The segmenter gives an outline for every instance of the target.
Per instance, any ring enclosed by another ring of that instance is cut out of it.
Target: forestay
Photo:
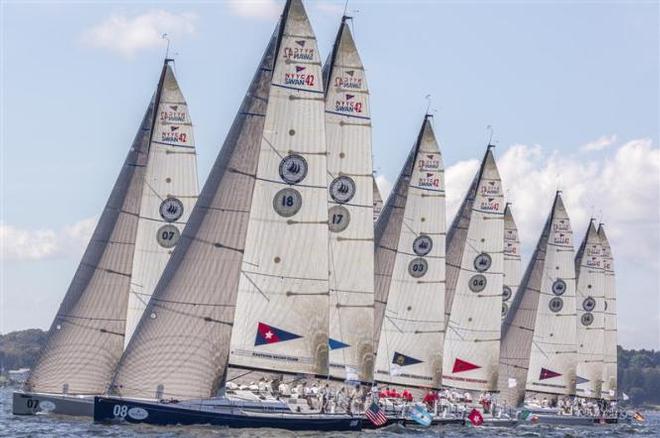
[[[370,382],[373,377],[374,356],[373,347],[374,272],[373,261],[373,219],[374,213],[371,135],[371,126],[368,89],[364,69],[345,17],[340,26],[333,49],[324,68],[326,88],[325,114],[328,155],[328,217],[330,234],[329,251],[330,275],[329,318],[330,376]]]
[[[603,378],[602,397],[606,399],[613,400],[617,400],[617,317],[615,276],[612,251],[607,237],[605,231],[604,225],[600,223],[598,230],[599,241],[601,245],[601,252],[603,267],[603,286],[605,299],[604,314],[604,361]]]
[[[152,99],[145,115],[77,270],[50,328],[47,341],[25,384],[26,391],[54,393],[85,394],[100,394],[107,388],[124,346],[124,335],[127,304],[144,177],[149,155],[149,140],[152,123],[154,103]]]
[[[238,285],[257,165],[271,80],[273,60],[277,39],[277,31],[268,45],[223,145],[183,231],[176,250],[169,261],[117,370],[110,392],[127,397],[163,399],[168,398],[187,399],[211,397],[216,394],[226,368]]]
[[[146,170],[139,217],[133,263],[124,342],[127,345],[162,273],[178,241],[198,195],[198,187],[195,146],[192,126],[186,102],[169,63],[166,61],[162,73],[163,77],[149,150],[148,165]]]
[[[521,254],[520,252],[521,248],[518,231],[512,212],[511,204],[507,202],[504,213],[504,283],[502,299],[502,320],[505,319],[509,311],[511,304],[514,300],[518,291],[522,273]]]
[[[315,37],[301,0],[287,2],[280,32],[259,154],[254,193],[249,211],[249,220],[236,306],[236,313],[231,342],[230,365],[243,368],[298,373],[328,374],[328,267],[328,217],[327,154],[325,133],[324,96],[319,55]],[[347,196],[351,191],[344,183],[335,185],[336,196]]]
[[[452,275],[447,278],[447,287],[453,291],[453,299],[449,300],[450,309],[446,311],[448,315],[445,338],[442,376],[444,385],[464,389],[480,391],[495,391],[497,385],[500,339],[504,260],[504,203],[501,179],[490,146],[489,146],[473,183],[451,227],[466,228],[459,231],[451,230],[452,239],[448,246],[447,266]]]
[[[375,376],[376,381],[416,387],[440,387],[444,328],[445,232],[446,228],[444,170],[442,157],[430,123],[430,116],[426,115],[419,135],[377,223],[375,236],[376,280],[376,298],[381,310],[376,316],[376,330],[380,330]]]
[[[577,280],[576,284],[577,324],[577,342],[578,362],[576,374],[576,394],[583,397],[600,398],[601,394],[604,358],[604,320],[605,302],[604,275],[602,259],[602,249],[593,218],[589,224],[585,237],[581,244],[576,256],[575,265]]]

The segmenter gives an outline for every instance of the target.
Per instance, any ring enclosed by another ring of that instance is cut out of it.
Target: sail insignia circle
[[[282,159],[279,166],[279,173],[282,180],[288,184],[296,184],[302,182],[307,175],[308,169],[307,161],[301,155],[295,154],[291,154]]]
[[[502,309],[501,314],[502,312],[502,317],[505,317],[507,315],[509,307],[508,306],[506,303],[502,303]]]
[[[581,317],[581,322],[584,326],[588,326],[592,324],[594,320],[594,317],[592,313],[588,312],[586,313],[584,313]]]
[[[492,259],[490,255],[486,253],[480,253],[474,260],[474,268],[479,272],[485,272],[490,268],[492,263]]]
[[[330,192],[331,196],[336,202],[341,203],[346,203],[350,201],[354,196],[356,191],[356,186],[354,180],[347,176],[339,176],[333,180],[330,186]]]
[[[302,196],[298,191],[292,188],[286,188],[277,192],[273,199],[273,208],[281,217],[290,217],[296,214],[302,206]]]
[[[552,291],[556,296],[560,296],[564,294],[566,290],[566,284],[562,279],[558,279],[553,282],[552,287]]]
[[[413,250],[417,256],[424,256],[428,254],[432,250],[433,246],[433,241],[429,236],[425,235],[420,235],[414,240],[413,245]]]
[[[549,307],[552,312],[556,313],[562,310],[563,306],[563,301],[561,298],[557,297],[553,297],[549,302]]]
[[[477,274],[473,276],[472,276],[469,281],[469,287],[472,292],[478,293],[484,290],[487,284],[487,280],[485,276],[482,274]]]
[[[504,285],[503,288],[503,301],[507,301],[511,298],[512,294],[512,291],[510,287],[506,285]]]
[[[167,224],[159,228],[157,232],[157,240],[160,246],[164,248],[173,248],[177,244],[180,237],[180,233],[179,229],[175,226],[171,224]]]
[[[350,222],[350,213],[345,207],[340,205],[336,205],[329,209],[329,218],[328,216],[329,231],[337,233],[343,231],[347,228]]]
[[[168,197],[162,201],[159,210],[161,217],[167,222],[173,222],[178,220],[183,215],[184,211],[184,206],[181,200],[177,198],[173,197]]]
[[[428,264],[426,260],[420,257],[419,257],[410,261],[408,268],[408,271],[411,276],[415,278],[419,278],[425,275],[428,270]]]
[[[587,312],[589,312],[593,311],[596,306],[596,302],[594,298],[590,296],[586,298],[585,298],[582,305],[584,310]]]

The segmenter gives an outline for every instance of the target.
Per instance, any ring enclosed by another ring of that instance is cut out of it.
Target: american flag
[[[383,412],[380,408],[376,402],[372,402],[369,408],[365,412],[366,417],[376,426],[380,426],[384,425],[387,421],[387,419]]]

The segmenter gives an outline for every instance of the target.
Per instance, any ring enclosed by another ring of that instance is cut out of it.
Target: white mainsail
[[[604,275],[602,259],[602,248],[593,218],[589,224],[585,237],[580,246],[575,259],[575,266],[577,278],[576,284],[577,330],[577,355],[578,361],[576,373],[576,395],[592,398],[601,398],[604,357],[604,322],[605,302]]]
[[[601,223],[597,231],[601,247],[601,254],[603,266],[603,286],[605,299],[604,316],[604,353],[603,382],[601,395],[603,399],[613,400],[617,400],[617,316],[615,276],[612,251],[607,237],[605,231],[604,224]]]
[[[139,324],[118,366],[109,391],[119,396],[150,399],[174,398],[181,399],[195,399],[215,396],[221,384],[227,365],[231,333],[246,236],[248,217],[252,200],[263,133],[266,109],[269,103],[274,57],[279,33],[277,29],[267,47],[223,145],[204,185],[175,251],[170,259]]]
[[[149,150],[149,156],[145,176],[135,246],[125,331],[124,344],[127,345],[134,331],[160,277],[178,241],[198,195],[197,165],[193,130],[186,102],[169,63],[166,61],[163,71],[162,85]]]
[[[258,160],[255,186],[251,204],[231,342],[230,365],[242,368],[294,373],[328,374],[328,298],[329,294],[327,153],[325,133],[324,92],[317,43],[302,2],[294,0],[287,3],[281,25]],[[333,182],[329,192],[334,198],[350,200],[355,191],[347,176]]]
[[[378,343],[375,373],[376,381],[416,387],[440,387],[444,330],[445,234],[446,226],[445,203],[444,164],[428,115],[424,119],[418,138],[386,203],[376,225],[375,238],[376,305],[375,324],[375,337]]]
[[[373,186],[370,109],[369,104],[369,95],[364,68],[345,17],[340,26],[333,49],[324,68],[324,80],[326,84],[325,113],[328,156],[328,217],[330,234],[329,249],[330,276],[329,319],[330,376],[343,379],[357,376],[360,381],[371,381],[373,377],[374,356],[373,347],[373,302],[374,298],[373,233]],[[343,181],[346,185],[347,192],[335,191],[335,186]]]
[[[575,371],[577,362],[576,339],[575,282],[574,252],[571,226],[559,190],[555,197],[551,211],[520,285],[519,291],[503,324],[500,365],[500,378],[498,386],[503,400],[510,405],[516,406],[524,402],[525,390],[552,394],[569,395],[575,394]]]
[[[510,203],[507,202],[504,213],[504,283],[502,299],[502,319],[505,319],[509,311],[510,307],[516,296],[519,288],[522,273],[521,254],[521,246],[517,227],[512,212]]]
[[[442,377],[444,385],[463,389],[479,391],[495,391],[497,384],[500,341],[504,259],[504,214],[505,206],[501,180],[490,145],[486,152],[479,170],[452,225],[453,229],[448,232],[449,240],[447,247],[447,290],[452,292],[453,297],[448,302],[450,308],[446,309],[447,319],[444,348]],[[460,232],[454,229],[460,227]]]
[[[383,208],[383,200],[380,191],[376,182],[375,177],[373,180],[373,218],[374,224],[378,220]]]
[[[149,158],[149,146],[156,94],[146,112],[101,216],[65,296],[50,328],[47,341],[25,384],[25,390],[35,392],[81,394],[99,394],[105,391],[123,351],[126,313],[137,228],[145,174]]]

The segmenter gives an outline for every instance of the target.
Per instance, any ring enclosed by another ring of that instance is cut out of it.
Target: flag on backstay
[[[430,426],[432,422],[432,418],[430,414],[425,407],[419,405],[415,405],[410,409],[408,413],[408,417],[417,423],[424,427]]]
[[[388,421],[382,410],[377,403],[373,402],[372,403],[369,408],[365,411],[365,415],[374,425],[379,426],[383,425]]]

